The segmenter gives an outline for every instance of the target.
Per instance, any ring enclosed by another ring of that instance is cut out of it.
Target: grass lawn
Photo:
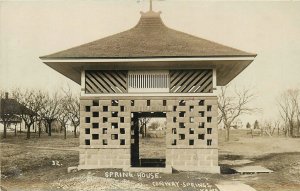
[[[251,136],[247,130],[231,130],[230,141],[225,143],[225,130],[219,130],[219,146],[220,154],[241,155],[245,157],[256,157],[269,154],[276,153],[296,152],[300,152],[300,139],[295,138],[295,139],[283,137],[284,136],[275,136],[271,137],[267,136],[257,136],[253,138]]]
[[[231,133],[231,138],[229,142],[224,142],[225,131],[219,131],[219,157],[220,163],[227,160],[241,160],[245,159],[254,161],[248,165],[257,165],[262,166],[274,171],[274,173],[268,174],[242,175],[234,174],[221,176],[229,179],[244,182],[259,191],[271,190],[274,191],[296,191],[300,190],[300,139],[295,139],[275,136],[273,137],[264,136],[251,138],[251,135],[244,130],[233,130]],[[232,167],[229,165],[223,165],[226,167]],[[237,164],[231,166],[242,166]]]
[[[153,180],[132,178],[117,178],[109,179],[104,177],[105,170],[85,170],[74,173],[67,173],[67,167],[78,165],[78,152],[75,148],[79,145],[78,140],[71,133],[65,141],[62,134],[53,134],[52,138],[43,133],[40,139],[33,135],[30,140],[25,140],[26,134],[24,133],[15,137],[10,132],[7,139],[1,139],[1,189],[16,190],[105,190],[111,188],[118,190],[162,190],[167,188],[157,187],[153,188]],[[259,191],[271,190],[278,191],[296,191],[300,190],[300,139],[293,139],[281,137],[256,137],[252,138],[245,130],[235,130],[231,132],[231,140],[228,142],[224,142],[224,131],[219,132],[220,157],[220,162],[223,174],[218,175],[210,174],[203,174],[195,172],[177,172],[171,175],[161,174],[161,180],[168,181],[177,180],[192,181],[201,179],[216,183],[220,183],[230,181],[239,181],[249,185]],[[238,160],[246,160],[254,161],[248,165],[261,165],[274,171],[274,173],[268,174],[241,175],[237,174],[228,174],[227,168],[240,165],[234,162]],[[163,152],[163,148],[152,152],[156,155],[160,154],[155,152]],[[159,147],[163,141],[152,143]],[[173,188],[170,190],[182,190],[182,188]],[[193,190],[192,187],[187,190]]]

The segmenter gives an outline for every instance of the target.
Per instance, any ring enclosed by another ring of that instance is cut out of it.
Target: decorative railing
[[[99,70],[89,70],[85,71],[85,93],[90,94],[103,94],[126,93],[211,93],[213,90],[213,69],[200,69],[198,70],[180,70],[140,71],[110,70],[97,71]]]
[[[128,92],[169,92],[169,72],[167,71],[129,71],[128,74]]]
[[[85,81],[86,93],[90,94],[97,93],[126,93],[128,92],[127,87],[127,71],[97,71],[89,70],[91,71],[86,71],[85,76]]]
[[[208,93],[212,92],[213,88],[213,70],[211,69],[203,69],[201,70],[171,70],[170,73],[170,93]]]

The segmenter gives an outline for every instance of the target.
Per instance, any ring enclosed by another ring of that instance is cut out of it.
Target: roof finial
[[[150,0],[150,11],[152,11],[152,0]]]
[[[149,5],[150,3],[149,10],[150,11],[144,12],[142,11],[140,12],[142,16],[149,17],[158,16],[158,18],[161,13],[161,11],[155,12],[154,10],[153,12],[152,2],[154,1],[150,0],[149,1]]]

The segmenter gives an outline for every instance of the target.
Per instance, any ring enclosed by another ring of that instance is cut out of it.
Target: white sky
[[[259,54],[254,62],[236,78],[232,82],[238,87],[252,87],[258,98],[253,104],[264,109],[262,113],[251,118],[269,118],[277,116],[276,97],[286,88],[300,88],[300,2],[231,2],[186,1],[166,0],[164,1],[153,1],[153,10],[162,12],[162,19],[168,27],[243,50]],[[114,34],[133,27],[138,21],[140,16],[140,11],[147,11],[149,7],[148,1],[125,0],[77,1],[0,1],[0,88],[8,89],[16,87],[37,88],[52,90],[57,89],[69,83],[74,90],[79,92],[79,86],[42,63],[39,57]]]

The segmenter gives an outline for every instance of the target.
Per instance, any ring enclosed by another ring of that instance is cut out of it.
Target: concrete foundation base
[[[118,168],[124,170],[122,171],[135,172],[158,172],[162,173],[171,174],[173,169],[179,171],[194,171],[204,173],[210,173],[219,174],[220,172],[220,167],[218,166],[199,166],[195,167],[187,166],[176,166],[176,168],[172,167],[173,166],[168,166],[160,168],[142,167],[132,167],[128,166],[124,167],[115,167],[113,168]],[[110,169],[113,167],[109,166],[105,166],[89,165],[79,165],[77,169],[79,170],[86,169]]]
[[[207,173],[220,174],[220,166],[199,166],[195,167],[185,166],[176,166],[175,170],[182,171],[194,171],[203,173]]]
[[[129,167],[123,168],[123,171],[136,172],[156,172],[168,174],[172,174],[172,167],[170,166],[165,166],[167,167],[157,168],[141,167]]]

